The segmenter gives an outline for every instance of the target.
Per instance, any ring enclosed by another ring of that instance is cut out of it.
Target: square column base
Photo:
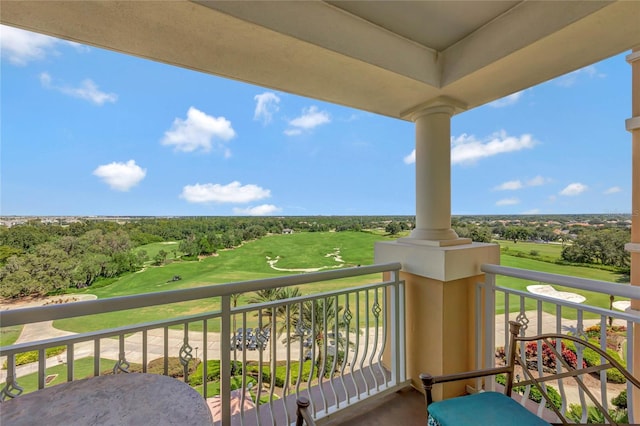
[[[480,267],[484,263],[499,264],[500,254],[499,245],[486,243],[475,243],[440,246],[417,242],[409,238],[405,238],[395,241],[377,242],[375,246],[375,263],[402,262],[402,271],[424,277],[446,282],[482,274]]]
[[[483,263],[499,264],[499,245],[476,243],[446,247],[410,244],[403,241],[377,243],[375,249],[375,263],[402,262],[400,279],[405,281],[405,347],[407,375],[416,389],[423,391],[419,373],[429,373],[435,375],[463,372],[476,368],[476,341],[483,341],[483,336],[476,336],[476,284],[485,280],[480,268]],[[457,382],[439,385],[434,388],[434,399],[463,395],[465,385],[474,383]]]

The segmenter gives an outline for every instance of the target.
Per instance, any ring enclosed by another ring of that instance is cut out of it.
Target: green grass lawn
[[[499,243],[501,250],[501,254],[508,255],[514,255],[517,253],[521,253],[525,255],[531,256],[533,252],[537,252],[540,259],[548,262],[552,262],[560,259],[563,247],[562,244],[548,243],[518,242],[516,243],[512,242],[514,241],[500,240],[494,242]]]
[[[274,235],[247,243],[237,249],[220,251],[218,256],[211,256],[198,261],[187,262],[177,261],[161,267],[147,267],[144,271],[123,276],[109,286],[96,289],[88,288],[83,291],[103,298],[180,289],[215,284],[261,279],[298,273],[273,270],[267,262],[267,256],[273,259],[280,255],[277,267],[290,269],[330,267],[339,265],[350,266],[373,264],[375,242],[393,238],[360,232],[328,232],[323,233],[299,233],[288,235]],[[117,312],[55,321],[54,326],[61,329],[79,332],[84,332],[217,310],[221,307],[218,298],[208,299],[121,312]],[[380,273],[317,283],[299,287],[303,294],[323,292],[380,281]],[[343,263],[339,263],[326,254],[335,253],[338,247]],[[212,321],[210,331],[219,330],[219,321]],[[251,295],[242,295],[239,304],[246,304]],[[257,325],[257,321],[252,315],[248,318],[250,327]],[[193,330],[202,330],[202,323],[193,323]],[[174,275],[181,275],[181,281],[170,281]],[[144,247],[157,245],[151,244]]]
[[[74,380],[78,380],[90,377],[93,377],[94,361],[93,357],[79,359],[74,362]],[[56,376],[44,387],[48,387],[67,382],[67,364],[61,364],[56,366],[50,367],[45,370],[45,378],[48,376]],[[38,373],[32,373],[18,378],[18,384],[24,388],[24,394],[32,392],[38,389]],[[100,371],[112,369],[116,361],[107,359],[100,359]]]
[[[273,270],[268,264],[267,257],[274,259],[279,256],[277,267],[291,269],[331,267],[342,264],[346,266],[373,264],[374,242],[395,239],[389,236],[362,232],[323,232],[319,233],[297,233],[289,235],[273,235],[247,243],[236,249],[219,251],[218,255],[205,258],[200,261],[187,262],[178,260],[161,267],[149,266],[144,271],[123,276],[111,284],[101,288],[88,288],[82,291],[103,298],[171,290],[274,277],[297,273]],[[57,328],[78,332],[84,332],[217,310],[220,306],[218,298],[208,299],[129,311],[89,316],[78,319],[57,320],[54,324]],[[533,270],[615,282],[619,280],[619,276],[611,272],[592,268],[562,265],[510,255],[518,251],[529,254],[533,250],[537,250],[542,258],[558,259],[562,245],[529,243],[501,241],[501,245],[509,248],[501,254],[501,265]],[[315,293],[380,281],[380,274],[317,283],[299,287],[303,294]],[[609,308],[609,295],[584,292],[588,304]],[[500,276],[497,284],[523,290],[534,283]],[[155,243],[141,247],[152,253],[167,245]],[[248,315],[249,327],[257,326],[257,321],[253,315]],[[337,248],[344,263],[338,263],[330,253],[337,253]],[[219,321],[211,321],[210,330],[215,331],[219,329]],[[239,304],[246,304],[250,295],[242,295]],[[189,326],[195,330],[202,330],[202,323]],[[170,281],[175,274],[183,278],[179,281]],[[513,309],[518,302],[514,298],[511,302]],[[576,314],[567,311],[566,315],[570,317]],[[534,308],[532,301],[527,308]]]
[[[504,266],[577,277],[605,281],[614,283],[619,280],[620,275],[609,271],[586,267],[582,267],[566,265],[562,265],[508,255],[503,252],[501,255],[501,265]],[[573,289],[554,285],[555,290],[578,293],[586,297],[585,304],[602,307],[608,309],[610,301],[607,294],[584,291],[577,291]],[[520,290],[527,291],[526,287],[530,285],[535,285],[539,283],[510,277],[499,276],[497,279],[497,285]],[[576,319],[576,310],[571,310],[563,309],[563,317],[571,319]],[[510,310],[513,311],[519,309],[519,299],[512,297],[510,299]],[[555,313],[555,305],[543,304],[544,310],[551,313]],[[537,302],[529,300],[526,304],[526,309],[535,309]],[[499,308],[503,301],[501,298],[496,301]],[[504,311],[500,308],[499,313]]]
[[[12,345],[18,338],[22,330],[23,326],[14,326],[12,327],[4,327],[0,328],[0,346],[5,346]]]
[[[147,263],[153,263],[155,257],[161,249],[168,253],[167,260],[171,260],[181,256],[182,252],[178,250],[179,242],[175,241],[165,242],[153,243],[138,247],[133,251],[137,253],[142,250],[146,251],[148,258],[149,259]]]

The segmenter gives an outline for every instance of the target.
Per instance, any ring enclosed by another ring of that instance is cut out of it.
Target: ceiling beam
[[[337,53],[418,81],[439,88],[441,72],[437,62],[438,54],[435,50],[404,38],[323,1],[316,0],[294,1],[232,1],[192,0],[209,8],[261,26],[316,46]]]

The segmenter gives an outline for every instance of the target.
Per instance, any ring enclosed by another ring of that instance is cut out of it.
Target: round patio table
[[[102,376],[64,383],[46,388],[2,402],[0,406],[0,423],[4,425],[63,425],[67,426],[110,425],[213,425],[211,413],[203,397],[185,383],[170,377],[153,374],[132,373],[128,374],[121,374]]]

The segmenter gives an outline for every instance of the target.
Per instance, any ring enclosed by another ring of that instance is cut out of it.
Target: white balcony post
[[[627,250],[631,252],[631,285],[640,286],[640,47],[636,47],[626,59],[632,68],[632,117],[626,120],[626,128],[632,135],[632,220],[631,243],[626,246]],[[640,370],[640,327],[637,323],[634,328],[633,337],[634,345],[633,350],[632,373],[638,377]],[[640,412],[640,392],[635,391],[629,409],[630,420],[635,419],[636,423]],[[631,299],[631,309],[640,311],[640,299]]]
[[[415,123],[415,156],[416,178],[416,225],[409,239],[432,241],[441,243],[433,245],[446,245],[467,244],[472,241],[465,239],[460,239],[451,226],[451,135],[450,128],[452,115],[462,107],[455,100],[442,98],[433,103],[420,107],[406,115]]]
[[[221,425],[231,425],[231,360],[230,347],[231,325],[231,298],[228,294],[221,296],[221,310],[220,361],[220,385],[221,411]],[[207,366],[203,365],[203,381],[207,381]],[[206,351],[206,346],[202,351]],[[208,331],[204,330],[205,334]]]

